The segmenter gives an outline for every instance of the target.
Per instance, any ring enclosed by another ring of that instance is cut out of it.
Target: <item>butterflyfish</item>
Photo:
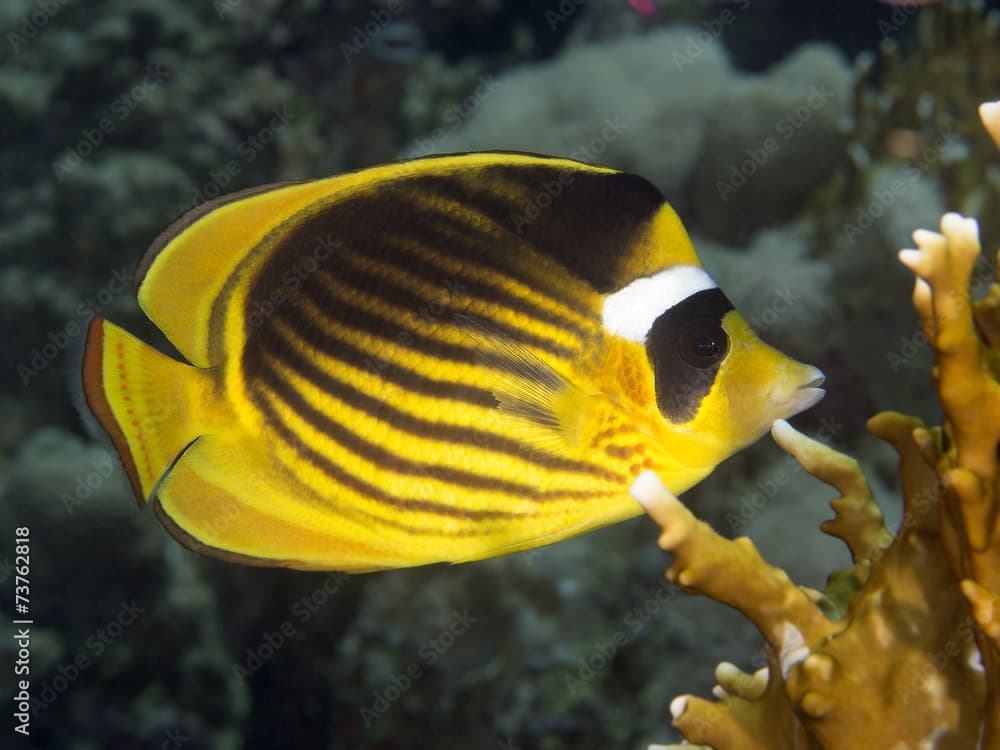
[[[166,530],[190,549],[241,563],[353,572],[480,559],[546,544],[638,515],[643,509],[628,493],[637,476],[651,469],[675,495],[702,480],[722,460],[761,437],[774,420],[797,414],[822,398],[822,372],[788,357],[760,340],[703,268],[678,217],[654,185],[638,176],[564,159],[513,153],[473,153],[416,159],[322,179],[277,183],[226,195],[189,210],[156,239],[138,264],[134,283],[139,305],[184,359],[165,354],[100,316],[88,323],[81,373],[85,402],[116,448],[140,506],[151,503]]]

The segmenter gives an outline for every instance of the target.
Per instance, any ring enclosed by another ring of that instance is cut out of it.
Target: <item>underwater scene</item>
[[[544,749],[707,747],[716,750],[1000,749],[1000,2],[721,0],[213,0],[6,0],[0,7],[0,359],[0,594],[4,747],[45,750]]]

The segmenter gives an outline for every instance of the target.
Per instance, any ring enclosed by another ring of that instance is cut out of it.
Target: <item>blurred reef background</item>
[[[67,395],[68,373],[84,323],[94,311],[156,339],[130,294],[131,269],[152,238],[184,209],[225,192],[278,179],[318,177],[412,155],[495,147],[559,154],[633,171],[654,180],[678,210],[707,266],[766,340],[827,372],[828,395],[797,427],[860,458],[884,508],[897,514],[895,454],[865,433],[864,420],[880,409],[896,409],[939,421],[928,372],[930,357],[909,300],[912,276],[895,261],[916,227],[933,227],[946,209],[980,217],[984,248],[998,247],[1000,168],[975,112],[979,102],[1000,96],[1000,12],[983,3],[953,2],[925,7],[781,0],[669,0],[650,19],[622,2],[254,0],[7,0],[0,8],[0,328],[0,529],[3,628],[10,628],[14,527],[31,528],[33,734],[17,746],[40,748],[454,748],[637,748],[673,737],[666,702],[678,692],[708,693],[715,662],[742,652],[744,670],[764,665],[761,643],[753,628],[719,604],[685,596],[661,579],[666,556],[654,546],[658,530],[644,518],[548,548],[455,568],[443,566],[357,577],[242,568],[191,554],[170,540],[150,513],[139,513],[106,447],[90,440]],[[825,571],[847,564],[842,548],[816,531],[831,494],[767,440],[725,463],[683,500],[723,535],[750,535],[767,558],[807,585],[822,587]],[[985,288],[993,270],[985,260],[973,283]],[[12,680],[4,677],[0,695],[11,706]]]

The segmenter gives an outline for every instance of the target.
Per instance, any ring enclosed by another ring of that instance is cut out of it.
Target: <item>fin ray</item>
[[[132,489],[140,506],[148,500],[157,484],[183,450],[199,434],[189,396],[199,374],[195,368],[175,360],[102,318],[95,316],[89,324],[82,373],[82,386],[87,405],[111,440],[122,461]]]
[[[264,469],[258,485],[261,497],[251,500],[240,497],[219,481],[235,460],[255,455],[255,447],[238,442],[230,445],[225,438],[207,435],[191,446],[179,460],[158,489],[154,504],[155,513],[167,531],[180,543],[193,551],[244,565],[285,567],[306,570],[337,570],[354,573],[367,572],[405,564],[403,559],[392,561],[390,551],[338,532],[337,527],[317,528],[296,516],[294,506],[287,501],[265,502],[261,499],[273,494],[273,479],[278,470]],[[257,464],[257,468],[269,465],[265,461]],[[384,566],[376,561],[388,560]]]
[[[476,343],[479,363],[484,365],[484,381],[498,403],[499,410],[510,418],[511,426],[516,435],[543,450],[557,455],[579,443],[576,425],[579,415],[576,411],[586,409],[590,401],[590,396],[523,344],[497,330],[487,321],[469,316],[455,316],[463,329]]]

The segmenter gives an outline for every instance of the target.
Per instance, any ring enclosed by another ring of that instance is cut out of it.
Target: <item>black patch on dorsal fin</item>
[[[665,201],[661,192],[644,178],[627,173],[596,171],[582,164],[576,169],[540,159],[537,165],[529,166],[499,163],[449,175],[423,175],[407,180],[407,186],[426,195],[438,195],[466,204],[519,237],[537,251],[554,259],[576,277],[586,282],[602,295],[617,291],[620,266],[634,246],[636,238],[646,229]]]
[[[371,186],[321,207],[290,230],[268,263],[271,270],[287,269],[316,237],[331,236],[346,247],[362,248],[371,258],[396,254],[392,238],[402,236],[460,260],[489,267],[562,300],[566,290],[559,273],[545,273],[533,266],[522,250],[525,245],[557,262],[559,266],[603,295],[618,290],[621,269],[665,201],[659,190],[643,178],[563,159],[539,157],[530,163],[497,162],[434,172],[421,172],[373,182]],[[455,214],[452,202],[464,207],[461,217]],[[453,230],[452,236],[445,236],[442,228]],[[473,218],[478,229],[469,229]]]

